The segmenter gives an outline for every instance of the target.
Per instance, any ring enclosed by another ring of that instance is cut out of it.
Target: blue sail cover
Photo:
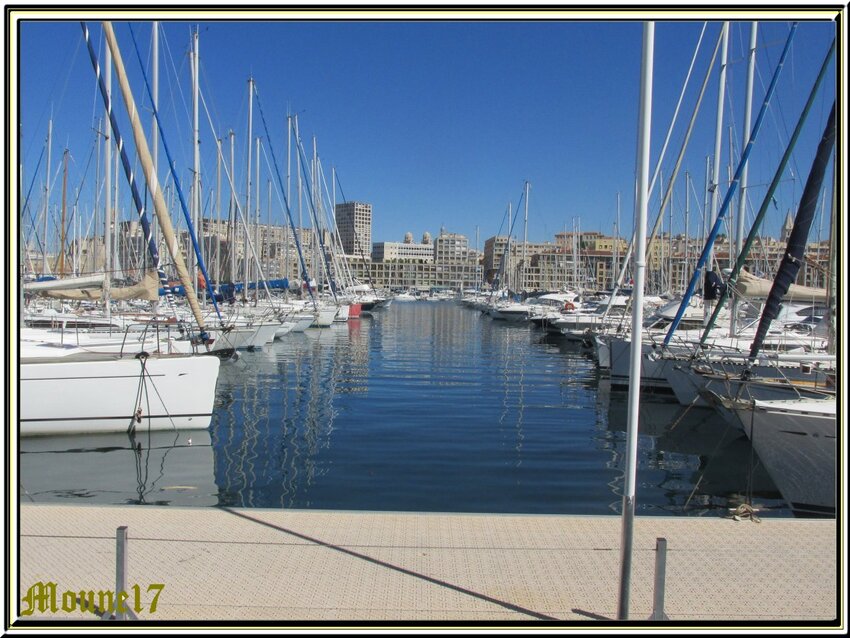
[[[216,291],[216,296],[217,300],[233,298],[236,293],[241,293],[245,287],[244,283],[224,283],[226,284],[214,285],[213,287]],[[270,290],[288,290],[290,286],[288,278],[268,280],[265,283]],[[182,296],[186,294],[183,285],[176,285],[170,288],[173,294]],[[255,290],[263,286],[263,282],[248,282],[247,290]],[[159,296],[166,295],[165,289],[159,288]]]

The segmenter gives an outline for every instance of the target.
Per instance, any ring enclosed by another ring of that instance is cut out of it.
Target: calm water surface
[[[619,514],[625,465],[626,394],[612,391],[588,352],[527,326],[502,323],[453,302],[402,302],[359,320],[293,335],[221,366],[215,411],[209,431],[62,437],[21,440],[21,499],[39,501],[84,499],[90,502],[288,508],[516,513]],[[748,443],[709,409],[686,410],[676,404],[644,400],[641,409],[636,507],[641,514],[726,516],[729,508],[749,500],[761,508],[760,516],[791,516]]]

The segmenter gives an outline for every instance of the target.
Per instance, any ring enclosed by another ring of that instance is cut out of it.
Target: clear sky
[[[426,20],[376,19],[376,14],[347,15],[324,21],[292,21],[287,13],[273,14],[279,20],[249,20],[198,12],[198,19],[160,22],[160,109],[169,146],[187,198],[192,168],[192,121],[189,52],[192,29],[199,28],[201,87],[215,130],[200,107],[201,170],[208,216],[216,214],[211,194],[216,186],[215,137],[224,137],[229,159],[228,130],[236,132],[236,185],[244,202],[248,121],[248,77],[254,77],[260,98],[253,106],[253,133],[260,136],[269,164],[274,153],[286,181],[286,113],[298,113],[301,135],[309,157],[314,136],[328,184],[335,167],[345,198],[373,204],[373,241],[400,241],[409,230],[418,242],[425,230],[436,236],[442,228],[467,235],[473,246],[498,232],[509,203],[516,211],[525,180],[529,180],[528,239],[552,242],[554,233],[575,228],[614,234],[619,192],[621,234],[632,232],[642,29],[641,14],[581,21],[566,13],[558,21],[547,16],[470,13],[461,21],[446,13],[425,14]],[[21,21],[19,47],[20,147],[24,196],[33,182],[31,204],[37,212],[43,204],[44,160],[35,173],[53,115],[52,204],[60,205],[63,149],[69,148],[68,198],[79,191],[79,213],[85,225],[95,198],[95,124],[104,111],[78,19],[83,14],[71,14],[71,20]],[[835,23],[822,19],[801,22],[751,159],[749,209],[757,210],[835,33]],[[657,184],[649,218],[657,214],[660,187],[671,173],[724,18],[735,17],[730,30],[721,156],[721,199],[742,147],[748,43],[753,15],[711,14]],[[678,11],[656,21],[651,162],[656,164],[703,26],[704,13]],[[693,177],[688,228],[695,235],[705,201],[705,163],[714,148],[719,81],[716,68],[711,74],[673,198],[673,229],[679,233],[685,226],[685,170]],[[788,210],[794,212],[837,88],[834,58],[765,229],[775,235]],[[786,15],[762,14],[759,22],[752,120],[758,111],[791,27]],[[150,131],[151,109],[126,16],[115,16],[113,23],[137,102]],[[151,18],[169,16],[137,14],[133,30],[150,79]],[[124,104],[113,78],[114,99],[127,149],[135,156]],[[88,14],[93,43],[102,61],[104,41],[98,15]],[[267,219],[267,180],[275,179],[261,159],[262,220]],[[120,189],[124,219],[135,216],[123,174]],[[273,196],[272,223],[284,223],[284,214]],[[258,107],[263,111],[271,133],[270,149]],[[165,177],[165,154],[160,150],[160,176]],[[513,234],[523,237],[522,213]],[[812,230],[825,236],[828,220]]]

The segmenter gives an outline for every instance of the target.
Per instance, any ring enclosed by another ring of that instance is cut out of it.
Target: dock
[[[116,577],[116,529],[126,525],[126,587],[138,586],[137,619],[160,623],[194,621],[281,624],[411,624],[566,625],[617,622],[620,579],[621,517],[591,516],[374,512],[20,503],[19,514],[19,603],[34,584],[54,583],[61,604],[63,592],[115,590]],[[839,525],[835,519],[758,518],[640,516],[635,519],[628,622],[646,623],[656,613],[657,539],[667,541],[662,607],[668,623],[783,624],[840,627],[845,610],[840,602]],[[11,615],[23,624],[97,620],[86,611],[38,610],[26,617],[17,616],[13,600]]]

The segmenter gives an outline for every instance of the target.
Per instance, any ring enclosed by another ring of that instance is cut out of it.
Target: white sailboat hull
[[[152,355],[144,359],[97,354],[50,359],[21,361],[19,419],[21,436],[108,432],[125,432],[133,426],[138,430],[203,429],[208,427],[211,419],[220,360],[215,356]]]
[[[834,515],[836,510],[835,488],[836,470],[836,400],[801,400],[755,401],[749,404],[739,403],[734,409],[752,443],[753,447],[785,499],[796,513]]]

